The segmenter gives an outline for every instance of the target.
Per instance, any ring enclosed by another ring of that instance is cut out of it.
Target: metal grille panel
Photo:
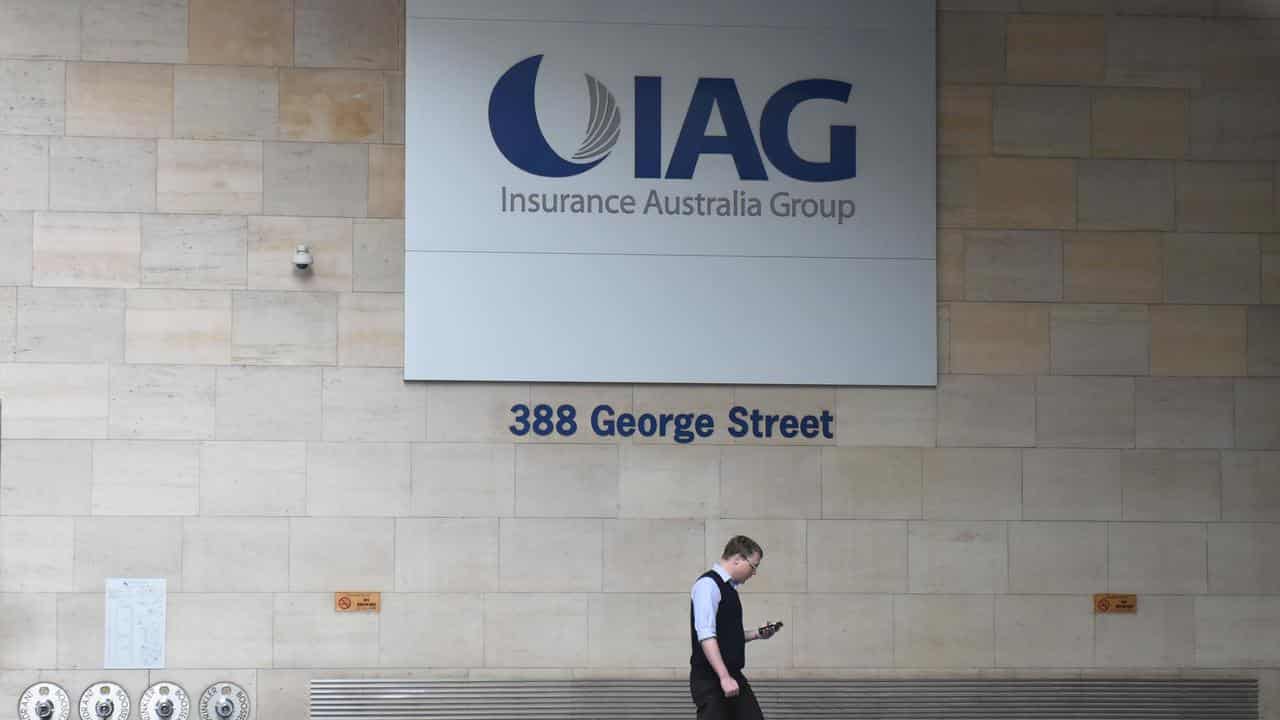
[[[762,680],[751,682],[768,720],[867,719],[1018,720],[1258,720],[1257,680],[1231,678],[1139,680],[1099,679],[1006,679]],[[439,681],[370,679],[314,679],[310,686],[311,719],[426,720],[435,718],[585,720],[591,719],[686,720],[694,715],[686,681],[667,680],[495,681]]]

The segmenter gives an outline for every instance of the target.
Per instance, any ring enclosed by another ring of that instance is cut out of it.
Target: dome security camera
[[[310,269],[313,263],[313,257],[307,245],[298,245],[293,255],[293,264],[296,270],[301,271],[306,271]]]

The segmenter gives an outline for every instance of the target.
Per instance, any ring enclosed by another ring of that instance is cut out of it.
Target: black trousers
[[[732,698],[725,697],[718,678],[713,672],[694,669],[690,674],[690,692],[697,709],[697,720],[763,720],[761,709],[747,680],[741,673],[732,674],[739,686],[739,694]]]

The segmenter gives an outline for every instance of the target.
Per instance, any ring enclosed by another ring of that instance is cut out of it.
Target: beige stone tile
[[[1023,451],[1023,518],[1027,520],[1121,520],[1123,511],[1123,486],[1132,471],[1131,453],[1115,450],[1036,449]]]
[[[619,518],[699,518],[719,516],[721,456],[718,447],[684,447],[621,445],[619,449],[620,476],[619,485]]]
[[[428,443],[413,445],[412,468],[413,497],[411,514],[417,516],[508,517],[514,513],[514,446],[508,445],[465,443]]]
[[[1045,305],[1026,304],[974,303],[954,303],[951,307],[951,370],[956,373],[1019,374],[1033,374],[1047,371],[1049,366],[1049,307]]]
[[[1137,446],[1149,448],[1228,448],[1232,446],[1233,409],[1233,381],[1225,379],[1180,378],[1176,379],[1152,378],[1137,378],[1136,384]]]
[[[1259,706],[1259,716],[1265,720],[1275,720],[1280,714],[1280,670],[1265,670],[1259,672],[1259,691],[1260,695]]]
[[[1280,621],[1280,598],[1273,596],[1251,597],[1216,596],[1195,598],[1195,613],[1196,665],[1203,667],[1270,667],[1280,663],[1280,644],[1275,642],[1274,630],[1259,632],[1260,628],[1275,628]]]
[[[403,144],[405,140],[405,74],[401,72],[385,72],[384,77],[384,142],[388,143]]]
[[[499,521],[499,538],[498,583],[503,592],[601,592],[603,583],[604,529],[601,520],[545,518],[505,518]]]
[[[1269,163],[1182,162],[1178,164],[1177,174],[1178,190],[1178,230],[1188,232],[1267,232],[1273,230],[1276,200],[1274,194],[1274,165]]]
[[[950,350],[951,338],[951,309],[950,304],[938,304],[938,333],[937,348],[938,352],[937,365],[938,374],[946,374],[951,372]]]
[[[940,157],[938,163],[937,213],[940,227],[974,227],[977,223],[978,201],[978,158]]]
[[[1106,47],[1106,31],[1103,17],[1075,17],[1044,15],[1013,15],[1008,18],[1008,45],[1007,49],[1008,79],[1013,82],[1030,83],[1095,84],[1102,79],[1105,65]]]
[[[722,450],[720,511],[724,517],[741,518],[816,518],[821,516],[821,450],[816,448],[775,448],[727,447]]]
[[[0,258],[6,258],[5,263],[0,266],[0,286],[20,286],[31,284],[33,232],[35,234],[35,214],[0,210]],[[9,296],[10,305],[17,307],[17,295],[10,289]],[[10,343],[13,339],[13,325],[10,324]]]
[[[18,287],[0,287],[0,362],[13,362],[15,349],[18,300]]]
[[[753,595],[760,593],[805,593],[807,586],[808,563],[806,544],[807,524],[805,520],[751,519],[707,519],[706,552],[704,566],[708,568],[720,558],[727,540],[736,535],[747,535],[762,546],[764,556],[760,570],[750,579],[746,592]]]
[[[134,290],[127,294],[125,317],[125,358],[127,362],[141,364],[170,364],[225,365],[231,363],[231,295],[224,292],[168,290]]]
[[[939,88],[938,128],[938,149],[940,155],[962,155],[985,156],[991,154],[992,145],[993,101],[993,89],[988,86],[970,86],[949,85]]]
[[[1102,377],[1067,377],[1043,376],[1036,379],[1037,395],[1036,445],[1042,447],[1129,448],[1135,445],[1134,379],[1130,378]]]
[[[1077,166],[1079,202],[1078,220],[1080,229],[1095,230],[1173,230],[1175,211],[1175,180],[1174,165],[1171,161],[1149,160],[1107,160],[1081,160]]]
[[[4,452],[0,456],[0,506],[6,515],[27,516],[80,515],[89,513],[92,481],[92,450],[90,441],[38,440],[11,440],[5,443]]]
[[[427,388],[421,384],[404,382],[398,369],[366,368],[326,368],[324,372],[323,395],[324,421],[324,439],[328,441],[401,442],[426,441]]]
[[[116,63],[71,63],[67,65],[66,90],[66,133],[70,135],[150,138],[167,138],[173,134],[173,67],[166,65]]]
[[[1235,388],[1235,447],[1241,449],[1268,450],[1280,450],[1280,379],[1268,379],[1237,380]]]
[[[0,136],[0,210],[45,210],[48,206],[49,170],[49,142],[47,138],[20,136]]]
[[[378,624],[380,636],[379,664],[389,667],[480,667],[483,663],[483,614],[476,610],[483,605],[481,595],[458,595],[398,594],[389,597],[381,612]]]
[[[1163,298],[1163,245],[1161,235],[1156,233],[1126,232],[1079,232],[1063,234],[1064,299],[1069,302],[1160,302]]]
[[[937,399],[934,389],[871,388],[855,389],[837,390],[837,445],[849,446],[931,447],[936,444]]]
[[[1095,617],[1096,638],[1095,661],[1098,666],[1126,668],[1143,667],[1186,667],[1195,663],[1195,598],[1144,595],[1140,599],[1140,612],[1133,615],[1099,615]]]
[[[18,288],[15,359],[22,362],[121,362],[124,356],[124,293],[120,290],[80,288]]]
[[[517,403],[529,404],[530,386],[525,384],[467,383],[430,383],[428,387],[428,442],[511,442],[516,439],[508,429],[514,417],[510,408]]]
[[[704,572],[705,526],[701,519],[626,519],[603,521],[603,591],[607,593],[646,593],[659,592],[688,593],[692,579]],[[664,562],[653,562],[653,558],[663,558]]]
[[[494,668],[557,668],[587,665],[589,656],[589,609],[587,596],[574,594],[485,594],[483,601],[485,667]]]
[[[215,369],[210,367],[142,365],[115,365],[111,367],[110,416],[110,435],[114,438],[167,439],[212,439],[214,431],[215,387]]]
[[[66,105],[66,63],[0,59],[0,104],[6,109],[0,120],[0,132],[21,135],[62,135],[65,131],[64,117]],[[8,34],[7,28],[0,32]],[[5,44],[6,49],[12,46]]]
[[[823,595],[810,593],[796,598],[794,633],[795,665],[802,668],[817,668],[892,667],[894,646],[893,597],[886,595],[877,596]],[[754,644],[751,648],[753,667],[757,648]]]
[[[1220,90],[1191,92],[1188,116],[1189,134],[1189,157],[1199,160],[1227,160],[1250,161],[1280,157],[1280,138],[1276,131],[1280,124],[1280,96],[1269,90]]]
[[[292,592],[330,592],[341,589],[390,592],[394,590],[395,572],[394,560],[395,550],[394,520],[389,518],[290,518],[290,587]]]
[[[263,164],[261,144],[252,142],[163,140],[158,145],[157,207],[161,212],[240,214],[261,212],[263,200]]]
[[[362,145],[352,144],[343,145],[314,143],[266,143],[264,147],[264,211],[268,214],[281,215],[365,217],[368,209],[368,148]]]
[[[996,606],[996,667],[1088,667],[1094,664],[1094,622],[1090,596],[1062,596],[1008,595],[995,598]]]
[[[168,593],[181,593],[181,559],[182,517],[80,517],[74,519],[75,578],[74,587],[75,592],[103,592],[106,578],[135,577],[165,579]],[[147,527],[147,532],[137,532],[138,527]]]
[[[57,627],[56,596],[52,594],[25,593],[0,595],[0,611],[4,612],[7,621],[0,631],[0,664],[9,669],[29,668],[33,669],[49,667],[56,665]]]
[[[1003,15],[971,13],[943,12],[939,16],[938,34],[939,42],[939,79],[941,84],[1002,82],[1005,78],[1005,59],[1002,50],[1005,38],[1005,20]]]
[[[908,592],[908,522],[892,520],[810,520],[807,525],[807,556],[811,564],[807,588],[809,593],[897,593]]]
[[[1009,525],[1009,592],[1017,594],[1078,594],[1104,590],[1107,580],[1107,544],[1106,525],[1102,523],[1074,522],[1016,522]]]
[[[1202,81],[1202,24],[1198,18],[1141,18],[1109,15],[1106,19],[1106,84],[1113,85],[1176,88],[1198,88]]]
[[[36,285],[109,288],[138,287],[140,281],[141,225],[139,216],[124,214],[75,213],[37,213],[34,220],[33,261],[33,281]]]
[[[589,661],[592,666],[617,668],[638,667],[659,667],[670,663],[670,658],[680,653],[689,642],[687,629],[677,628],[668,619],[684,612],[689,604],[687,592],[668,594],[609,594],[589,597]],[[642,637],[647,641],[635,644],[631,638]]]
[[[526,517],[618,517],[619,460],[617,447],[612,445],[540,445],[517,447],[515,461],[515,515]]]
[[[1035,397],[1035,380],[1031,377],[1003,377],[951,375],[939,377],[939,446],[982,447],[1026,447],[1034,445]]]
[[[1222,519],[1226,521],[1280,521],[1280,453],[1268,452],[1227,451],[1222,453],[1223,512]]]
[[[334,218],[254,217],[248,219],[248,285],[250,289],[275,290],[338,291],[349,292],[352,288],[353,262],[353,232],[351,220]],[[314,261],[309,271],[297,271],[293,265],[293,255],[298,245],[307,245]]]
[[[232,361],[249,364],[282,365],[331,365],[337,362],[337,296],[330,293],[263,291],[237,293],[233,297]]]
[[[272,661],[273,596],[269,594],[188,593],[174,594],[167,607],[166,665],[178,668],[247,668],[264,666]],[[208,633],[209,626],[218,627],[219,633]]]
[[[237,289],[246,287],[248,220],[243,217],[186,215],[144,215],[141,221],[141,284],[145,287],[196,289]]]
[[[1208,529],[1209,591],[1215,594],[1239,594],[1272,595],[1280,594],[1280,566],[1273,561],[1280,551],[1280,524],[1209,524]]]
[[[2,363],[0,367],[0,397],[4,397],[4,413],[0,417],[0,431],[6,439],[28,438],[53,439],[105,438],[107,434],[108,402],[108,373],[106,364],[32,364]]]
[[[279,109],[279,84],[277,70],[268,68],[215,66],[177,66],[174,70],[174,137],[210,140],[276,140]],[[270,3],[254,3],[268,8]]]
[[[992,667],[995,659],[995,623],[994,598],[989,596],[944,595],[897,595],[893,597],[894,647],[894,665],[898,667],[921,668],[957,667]]]
[[[1207,592],[1207,559],[1206,526],[1201,524],[1149,523],[1113,523],[1108,526],[1108,590],[1112,592],[1150,594],[1194,594]]]
[[[68,517],[8,516],[0,524],[0,593],[68,592],[73,588],[73,519]]]
[[[1273,20],[1245,21],[1234,19],[1214,19],[1204,23],[1203,86],[1209,88],[1248,88],[1269,89],[1274,87],[1274,79],[1280,70],[1280,53],[1277,49],[1280,38],[1280,24]],[[1240,6],[1245,5],[1254,17],[1276,17],[1275,8],[1271,4],[1249,0],[1223,0],[1218,7],[1218,16],[1242,15]]]
[[[127,441],[97,441],[93,445],[92,515],[175,516],[194,515],[198,512],[199,445],[192,442]]]
[[[334,611],[332,594],[327,587],[324,592],[274,595],[272,638],[273,642],[273,666],[277,668],[376,667],[379,659],[379,615],[370,613],[339,613]],[[344,677],[351,675],[349,669]]]
[[[278,66],[291,64],[293,55],[293,0],[189,0],[189,62],[201,65],[255,65]]]
[[[1020,229],[1068,229],[1074,227],[1076,220],[1076,173],[1074,161],[1066,159],[1014,158],[985,158],[977,161],[977,224],[986,227]]]
[[[991,232],[972,231],[964,233],[964,299],[972,301],[1055,301],[1061,299],[1063,270],[1061,233],[1022,231]]]
[[[53,138],[50,148],[50,208],[56,210],[118,212],[153,212],[156,206],[155,183],[157,168],[156,140],[78,138]]]
[[[406,443],[371,442],[367,443],[314,443],[307,446],[307,515],[314,517],[330,516],[345,517],[395,517],[407,515],[410,511],[412,491],[410,464],[410,446]]]
[[[206,442],[201,445],[200,509],[203,516],[283,516],[304,514],[306,498],[306,450],[303,442]],[[287,573],[281,579],[287,583]]]
[[[396,552],[396,589],[401,592],[496,592],[499,588],[499,520],[494,518],[403,518],[396,521],[396,543],[398,548],[414,548],[413,552]]]
[[[1245,307],[1188,305],[1184,306],[1152,306],[1151,311],[1151,371],[1153,375],[1182,376],[1240,376],[1245,374],[1247,357],[1246,336],[1247,313]]]
[[[822,488],[823,518],[917,519],[922,517],[923,479],[923,450],[885,448],[845,449],[823,448]]]
[[[1259,245],[1256,235],[1244,235],[1171,233],[1165,237],[1165,301],[1173,303],[1214,304],[1247,304],[1260,302]]]
[[[0,6],[0,47],[6,48],[6,55],[12,57],[75,59],[80,58],[80,17],[83,0],[11,0]]]
[[[339,299],[339,364],[346,366],[377,367],[402,367],[404,360],[404,300],[401,294],[367,293],[341,295]]]
[[[1150,367],[1150,315],[1147,307],[1139,305],[1054,305],[1050,311],[1050,336],[1052,373],[1060,375],[1146,375]]]
[[[1188,142],[1187,117],[1188,99],[1184,90],[1137,88],[1096,88],[1093,94],[1091,135],[1092,153],[1095,157],[1118,158],[1179,159],[1186,157]]]
[[[370,150],[369,183],[369,215],[373,217],[403,218],[405,213],[405,150],[403,146],[389,145],[371,145]]]
[[[183,526],[182,585],[185,592],[216,592],[249,593],[285,592],[288,588],[289,566],[289,524],[285,518],[261,518],[202,517],[184,519]]]
[[[1126,470],[1123,480],[1123,519],[1129,521],[1211,521],[1220,519],[1221,491],[1219,452],[1201,451],[1140,451],[1126,455]]]
[[[61,630],[57,639],[58,668],[100,668],[104,663],[104,634],[105,592],[93,593],[69,593],[59,594],[56,599],[57,622]]]
[[[1280,375],[1280,308],[1270,307],[1248,307],[1247,333],[1248,354],[1247,358],[1248,374],[1252,376],[1271,376]]]
[[[186,0],[84,0],[81,21],[81,41],[82,55],[85,60],[164,63],[186,63],[188,55],[188,16]]]
[[[1013,449],[938,448],[923,451],[923,518],[929,520],[1018,520],[1021,515],[1021,452]]]
[[[400,69],[403,49],[401,34],[405,9],[403,0],[375,0],[357,5],[352,5],[341,0],[295,0],[295,64],[299,66],[326,67]]]
[[[216,410],[216,438],[220,440],[320,440],[322,435],[322,373],[320,368],[278,368],[226,367],[217,369]]]
[[[1007,522],[987,522],[909,521],[909,572],[911,593],[1004,593],[1008,591],[1008,561]]]
[[[403,220],[358,220],[354,221],[353,283],[355,292],[404,292],[405,229]]]
[[[383,134],[384,82],[382,73],[350,70],[283,69],[280,78],[280,117],[279,138],[289,140],[305,140],[327,142],[381,142]]]
[[[963,300],[965,295],[965,244],[966,232],[959,230],[938,230],[937,271],[938,280],[937,291],[939,300]]]
[[[1003,155],[1066,157],[1084,157],[1090,154],[1090,91],[1086,88],[1068,87],[1016,86],[996,87],[994,95],[994,149],[996,154]]]

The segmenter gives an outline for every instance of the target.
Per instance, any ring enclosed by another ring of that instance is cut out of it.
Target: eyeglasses
[[[759,562],[755,563],[751,563],[750,559],[746,559],[746,561],[752,568],[752,574],[758,574]]]

